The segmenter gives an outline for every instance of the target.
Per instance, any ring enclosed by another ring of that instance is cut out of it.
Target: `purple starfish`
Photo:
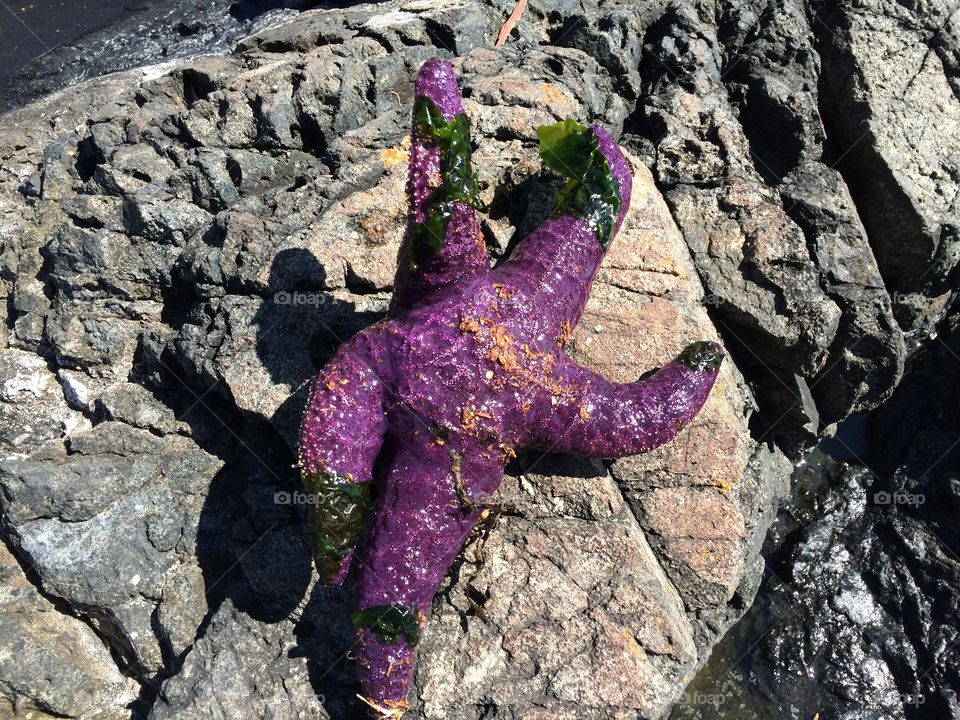
[[[325,583],[343,583],[363,524],[375,460],[380,456],[384,467],[369,537],[357,573],[358,666],[365,701],[383,718],[402,715],[413,676],[413,651],[437,588],[502,480],[503,470],[517,446],[609,458],[645,452],[672,439],[699,412],[717,376],[724,352],[713,342],[693,343],[675,360],[644,381],[619,385],[573,363],[562,350],[585,307],[591,285],[608,245],[627,212],[631,191],[631,170],[613,139],[598,124],[587,128],[570,120],[538,130],[544,163],[566,177],[551,219],[521,242],[511,258],[492,271],[477,217],[477,180],[470,166],[469,126],[453,71],[447,62],[431,58],[417,77],[408,184],[410,223],[401,251],[389,318],[370,327],[343,345],[315,379],[301,433],[300,462],[306,490],[315,497],[308,523],[317,567]]]

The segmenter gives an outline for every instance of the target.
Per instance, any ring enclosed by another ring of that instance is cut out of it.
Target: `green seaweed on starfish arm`
[[[318,571],[327,583],[340,572],[343,561],[352,551],[362,530],[364,516],[370,505],[369,488],[366,483],[357,483],[334,473],[319,472],[303,476],[303,480],[309,503],[308,531]]]
[[[354,613],[352,617],[355,626],[369,628],[380,643],[394,644],[399,636],[403,635],[408,645],[415,646],[420,640],[420,614],[418,610],[397,604],[370,607]]]
[[[480,199],[477,176],[471,166],[470,120],[464,113],[446,121],[436,104],[428,96],[419,96],[416,101],[414,109],[414,124],[420,138],[425,144],[439,148],[442,182],[431,194],[426,202],[426,219],[413,227],[409,248],[411,269],[417,269],[428,259],[438,253],[442,247],[455,202],[460,202],[479,210],[484,208]]]
[[[540,144],[539,151],[544,164],[568,180],[555,197],[553,215],[558,216],[568,215],[586,220],[604,249],[610,241],[621,204],[619,184],[612,174],[607,159],[599,149],[596,135],[586,126],[569,118],[561,122],[536,128]]]

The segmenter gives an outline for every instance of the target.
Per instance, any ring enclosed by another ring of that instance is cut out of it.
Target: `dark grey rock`
[[[767,547],[768,571],[753,608],[718,646],[709,664],[694,682],[671,720],[692,720],[705,717],[761,719],[799,712],[801,716],[817,713],[825,720],[860,718],[960,718],[956,602],[958,581],[956,549],[960,536],[957,520],[958,422],[954,411],[960,380],[960,334],[955,316],[945,324],[943,338],[920,353],[889,401],[873,414],[868,430],[868,450],[860,467],[834,461],[818,449],[796,470],[794,494],[773,526]]]
[[[155,673],[164,667],[163,644],[170,642],[170,634],[155,625],[154,615],[171,579],[192,574],[197,581],[201,572],[189,558],[195,553],[202,501],[220,464],[185,438],[170,437],[165,440],[122,423],[104,421],[87,432],[70,435],[68,451],[55,458],[46,457],[8,460],[0,464],[0,483],[3,489],[2,512],[4,531],[17,551],[39,576],[45,592],[64,601],[93,622],[134,669],[133,674]],[[198,622],[206,612],[202,595],[199,605],[187,608]],[[171,648],[175,655],[183,651],[190,642]]]
[[[129,706],[134,702],[138,689],[136,683],[120,673],[107,648],[89,627],[42,596],[24,575],[16,560],[4,545],[0,545],[0,634],[5,650],[0,657],[0,686],[3,698],[0,702],[0,712],[9,717],[30,717],[95,718],[99,720],[119,720],[130,716]]]
[[[796,442],[805,442],[847,415],[872,409],[889,396],[902,374],[905,352],[902,334],[893,318],[893,304],[874,258],[875,245],[860,220],[864,210],[834,167],[849,147],[826,131],[821,114],[819,36],[823,24],[796,0],[723,5],[716,20],[700,18],[693,8],[674,7],[652,27],[646,38],[647,94],[640,109],[657,174],[692,249],[711,301],[730,342],[758,382],[761,410],[768,423]],[[794,376],[807,393],[794,389]]]
[[[841,165],[869,233],[881,272],[893,298],[899,324],[907,330],[928,325],[940,315],[952,293],[960,251],[957,198],[954,190],[960,158],[947,148],[956,147],[960,126],[960,109],[951,84],[951,59],[956,54],[955,9],[947,2],[932,2],[920,7],[886,0],[876,0],[860,4],[813,3],[817,14],[815,28],[824,58],[825,111],[836,137],[838,150],[846,154]],[[898,64],[890,64],[889,57],[898,56]]]

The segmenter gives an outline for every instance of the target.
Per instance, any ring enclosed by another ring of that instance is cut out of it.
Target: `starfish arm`
[[[396,313],[429,295],[434,290],[448,286],[468,276],[489,271],[489,262],[476,211],[480,205],[476,177],[471,166],[469,122],[461,103],[460,91],[450,63],[434,57],[423,65],[416,81],[407,188],[409,211],[408,229],[400,249],[392,310]]]
[[[723,356],[721,346],[711,342],[699,342],[691,345],[675,360],[647,379],[633,383],[617,384],[564,358],[557,364],[551,389],[538,391],[532,400],[525,419],[523,444],[538,449],[607,458],[643,453],[670,441],[700,411],[716,379]]]
[[[478,449],[455,451],[455,439],[440,445],[428,436],[399,447],[385,475],[363,562],[357,574],[357,612],[353,617],[359,633],[358,665],[362,690],[368,703],[385,710],[403,710],[412,680],[414,647],[440,584],[483,512],[477,502],[487,497],[503,478],[499,459]]]
[[[494,272],[498,280],[511,289],[516,290],[532,316],[542,325],[537,330],[551,337],[570,332],[580,319],[595,275],[612,238],[619,229],[628,210],[632,187],[632,174],[628,163],[613,138],[600,126],[596,124],[582,131],[596,143],[595,168],[599,179],[606,174],[615,182],[610,186],[617,194],[614,204],[618,206],[615,216],[610,218],[609,237],[597,226],[596,207],[590,199],[601,195],[586,187],[588,199],[583,202],[568,202],[557,209],[553,217],[520,242],[510,259]],[[605,205],[607,212],[612,212],[613,208]]]
[[[323,582],[339,586],[345,578],[369,502],[369,486],[374,462],[380,449],[385,426],[383,383],[372,368],[368,352],[357,337],[340,348],[314,380],[300,434],[299,463],[305,491],[308,495],[308,527],[315,563]]]

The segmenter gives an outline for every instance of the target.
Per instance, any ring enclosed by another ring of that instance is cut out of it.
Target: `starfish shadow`
[[[358,311],[354,303],[335,298],[324,289],[327,275],[321,263],[305,249],[290,249],[279,252],[272,262],[268,290],[250,322],[258,362],[270,379],[249,392],[290,392],[269,418],[239,409],[228,386],[185,371],[172,347],[154,347],[144,342],[134,364],[143,371],[141,381],[189,427],[191,436],[202,449],[222,461],[205,497],[196,532],[195,551],[203,580],[207,614],[195,633],[198,638],[207,634],[212,620],[227,601],[238,612],[268,626],[293,619],[295,644],[287,656],[307,658],[309,678],[332,718],[366,717],[355,697],[359,689],[354,666],[344,660],[354,640],[348,588],[309,587],[314,576],[306,526],[306,505],[296,501],[303,488],[295,465],[298,430],[311,379],[345,340],[382,316],[378,313]],[[188,650],[165,658],[167,668],[157,682],[179,672]],[[203,299],[187,294],[180,301],[184,311],[174,324],[182,324]],[[243,329],[234,327],[232,340],[241,347]],[[242,364],[247,358],[240,352],[233,361]],[[259,377],[257,368],[251,370],[250,379]],[[285,630],[277,638],[288,643]]]
[[[338,299],[325,289],[327,272],[313,254],[303,249],[286,249],[277,254],[271,266],[269,292],[255,316],[257,356],[274,384],[291,388],[290,396],[277,408],[270,421],[271,429],[282,438],[288,456],[282,485],[277,492],[293,498],[304,489],[295,467],[299,428],[308,397],[310,381],[347,339],[382,317],[382,313],[359,311],[354,303]],[[248,580],[263,572],[263,582],[252,581],[268,606],[285,615],[302,606],[294,631],[297,645],[288,652],[289,657],[305,657],[311,684],[331,718],[367,718],[366,711],[356,698],[359,688],[356,671],[347,656],[356,639],[351,617],[350,579],[342,588],[314,585],[303,606],[313,568],[306,528],[306,505],[295,504],[278,506],[287,512],[279,531],[286,540],[280,543],[290,555],[272,556],[272,548],[265,548],[268,557],[256,557],[250,564],[255,568]],[[271,516],[277,508],[273,494],[250,508],[250,515]],[[269,587],[277,570],[288,581],[277,588]],[[306,569],[302,571],[283,571],[279,564]]]

